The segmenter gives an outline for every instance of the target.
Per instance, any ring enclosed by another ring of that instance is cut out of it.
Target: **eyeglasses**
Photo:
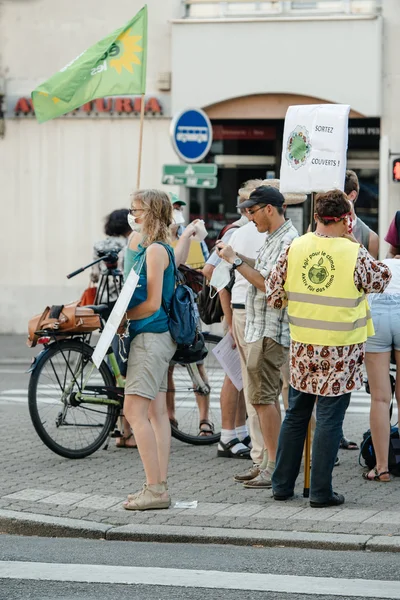
[[[247,210],[247,214],[252,215],[254,214],[260,210],[266,207],[268,205],[263,205],[258,208],[252,211],[251,212],[248,208]]]
[[[131,215],[135,215],[137,213],[145,211],[145,209],[139,209],[133,208],[129,210],[129,212]]]

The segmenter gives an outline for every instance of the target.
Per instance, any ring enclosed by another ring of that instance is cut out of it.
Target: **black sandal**
[[[218,446],[217,456],[220,457],[242,459],[251,459],[250,452],[250,448],[242,449],[235,453],[230,449],[237,444],[243,443],[237,438],[233,438],[231,441],[225,444],[220,440],[218,445],[222,447],[222,451]]]
[[[342,449],[351,450],[359,450],[359,448],[356,442],[351,441],[344,437],[343,436],[340,442],[340,446],[338,446]]]
[[[206,419],[200,421],[199,426],[199,431],[198,436],[204,436],[213,435],[214,433],[214,424],[210,421]],[[208,428],[201,427],[205,425]]]
[[[241,439],[241,443],[247,446],[251,449],[250,443],[251,445],[251,439],[250,435],[247,435],[242,441]]]
[[[382,483],[387,483],[391,481],[390,475],[390,471],[385,471],[378,473],[377,469],[375,468],[371,471],[373,471],[374,475],[373,477],[368,477],[370,471],[369,471],[362,473],[362,476],[365,480],[370,481],[374,481]],[[383,475],[389,475],[389,479],[381,479],[382,474]]]

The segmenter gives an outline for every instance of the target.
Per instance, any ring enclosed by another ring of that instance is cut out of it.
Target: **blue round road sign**
[[[187,109],[177,114],[172,121],[170,133],[174,150],[181,159],[186,162],[192,163],[201,161],[208,154],[212,141],[212,125],[207,115],[200,109]]]

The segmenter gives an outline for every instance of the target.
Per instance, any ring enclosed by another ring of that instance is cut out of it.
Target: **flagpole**
[[[141,105],[140,122],[139,139],[138,162],[137,174],[137,178],[136,189],[140,189],[140,179],[141,171],[142,153],[143,131],[144,120],[145,102],[145,94],[141,94]]]

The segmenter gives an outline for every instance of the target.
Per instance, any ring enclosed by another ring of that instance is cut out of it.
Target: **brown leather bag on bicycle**
[[[27,345],[31,347],[35,347],[39,338],[38,332],[47,331],[61,332],[67,335],[73,334],[93,332],[101,326],[100,316],[94,312],[91,308],[85,306],[81,307],[79,301],[64,305],[55,305],[51,307],[46,307],[42,314],[37,315],[31,318],[28,324],[28,336]]]

